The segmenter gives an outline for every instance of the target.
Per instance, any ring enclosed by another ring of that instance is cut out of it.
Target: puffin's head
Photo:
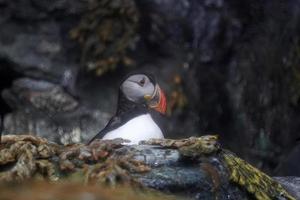
[[[139,104],[144,104],[148,107],[154,109],[159,112],[163,114],[165,114],[166,110],[166,98],[164,93],[151,75],[147,75],[140,73],[141,74],[137,74],[131,75],[121,83],[120,89],[121,91],[128,100]]]

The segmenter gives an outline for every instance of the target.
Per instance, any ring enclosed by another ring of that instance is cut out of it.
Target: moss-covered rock
[[[186,197],[194,199],[250,199],[254,197],[259,200],[266,199],[284,199],[291,200],[295,199],[277,182],[265,174],[228,151],[220,147],[217,136],[205,136],[198,138],[194,137],[180,140],[158,139],[146,141],[140,145],[126,146],[123,139],[107,140],[97,140],[90,145],[76,144],[62,146],[51,143],[44,139],[28,135],[8,135],[3,137],[0,149],[0,179],[1,183],[30,181],[34,180],[46,180],[52,182],[74,182],[78,184],[107,186],[117,188],[121,186],[140,191],[158,190],[181,198]],[[53,186],[54,189],[61,186]]]

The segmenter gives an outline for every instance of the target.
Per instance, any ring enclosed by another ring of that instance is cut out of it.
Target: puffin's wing
[[[104,137],[104,135],[110,131],[119,127],[121,122],[120,123],[120,118],[118,117],[112,117],[105,127],[95,136],[87,143],[89,144],[96,139],[100,139]]]
[[[151,115],[151,116],[155,122],[160,128],[166,138],[170,137],[167,133],[167,125],[168,123],[167,118],[160,113],[154,110],[149,110],[149,111]]]

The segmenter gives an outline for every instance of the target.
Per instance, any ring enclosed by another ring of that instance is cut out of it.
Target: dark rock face
[[[167,137],[182,137],[211,132],[221,134],[225,145],[245,158],[268,172],[285,175],[281,168],[283,159],[290,153],[299,135],[299,90],[299,33],[300,3],[295,0],[272,2],[253,1],[193,0],[140,0],[135,2],[139,14],[137,36],[134,47],[130,47],[127,53],[132,57],[139,69],[154,73],[169,95],[169,99],[172,111],[167,128]],[[127,68],[120,64],[114,73],[110,72],[97,79],[82,69],[86,63],[79,63],[83,53],[80,45],[74,40],[70,40],[70,31],[77,26],[88,9],[90,1],[82,0],[78,1],[62,0],[49,1],[25,0],[12,1],[2,0],[0,4],[0,72],[12,70],[11,81],[22,76],[29,78],[15,81],[11,88],[2,92],[3,99],[12,109],[1,109],[1,114],[5,114],[4,119],[4,130],[5,134],[30,132],[59,142],[85,141],[95,135],[105,124],[109,116],[114,112],[116,103],[118,80],[133,68]],[[89,52],[93,50],[92,37],[86,40],[91,42]],[[174,77],[180,77],[181,81],[174,83]],[[298,166],[298,161],[291,161],[294,166]],[[107,53],[114,47],[109,46]],[[6,84],[1,89],[10,87]],[[110,58],[105,53],[104,58]],[[54,136],[53,132],[60,133]]]
[[[17,71],[29,76],[45,79],[49,79],[62,82],[72,74],[74,68],[78,67],[76,60],[76,47],[68,38],[68,27],[76,22],[76,16],[83,12],[86,6],[85,1],[79,1],[75,3],[62,0],[54,1],[50,3],[46,1],[37,1],[23,0],[15,2],[2,1],[0,9],[2,14],[1,21],[1,27],[6,27],[1,31],[0,40],[0,58],[13,63],[12,67]],[[68,53],[72,50],[72,54]]]
[[[174,53],[175,46],[184,49],[182,63],[181,73],[185,75],[184,84],[184,90],[188,97],[189,102],[187,110],[196,110],[197,115],[188,115],[188,120],[193,122],[192,126],[203,132],[216,132],[221,134],[224,142],[237,152],[266,170],[273,173],[282,161],[280,157],[289,153],[299,135],[299,117],[298,92],[299,88],[297,75],[299,71],[299,52],[295,53],[299,47],[299,2],[293,1],[270,3],[255,1],[247,2],[225,1],[181,1],[174,6],[174,1],[144,1],[139,5],[150,13],[154,13],[148,20],[153,28],[149,28],[147,41],[155,47],[155,45],[166,51],[171,48]],[[184,131],[180,130],[179,135],[184,135]],[[298,161],[294,160],[294,165],[298,165]],[[186,129],[190,128],[187,124]]]
[[[298,87],[298,79],[294,77],[298,72],[299,54],[294,51],[299,47],[299,43],[296,38],[299,33],[299,15],[297,14],[299,9],[299,4],[293,1],[289,1],[285,3],[280,2],[273,4],[260,5],[260,7],[255,9],[262,9],[266,13],[252,16],[254,23],[252,24],[244,25],[246,31],[251,32],[249,35],[243,34],[243,41],[235,47],[236,56],[231,62],[227,71],[227,83],[226,88],[234,124],[238,133],[235,138],[247,147],[243,150],[248,159],[267,170],[277,170],[277,163],[283,162],[281,159],[291,151],[290,147],[294,146],[296,140],[299,136],[299,124],[295,122],[298,121],[300,116],[297,108],[299,105],[292,100],[299,97],[295,92]],[[258,25],[254,24],[258,20],[262,21]],[[284,34],[279,30],[285,30]]]

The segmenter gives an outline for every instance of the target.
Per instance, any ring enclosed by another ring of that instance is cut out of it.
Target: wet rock
[[[212,183],[206,171],[203,170],[196,167],[166,167],[159,169],[154,169],[149,173],[138,179],[144,184],[149,187],[171,193],[181,195],[179,194],[185,193],[185,195],[194,199],[214,199],[217,195],[217,198],[222,199],[248,199],[247,194],[235,187],[235,186],[228,183],[223,183],[222,187],[218,188],[216,192],[215,188],[214,183]]]

